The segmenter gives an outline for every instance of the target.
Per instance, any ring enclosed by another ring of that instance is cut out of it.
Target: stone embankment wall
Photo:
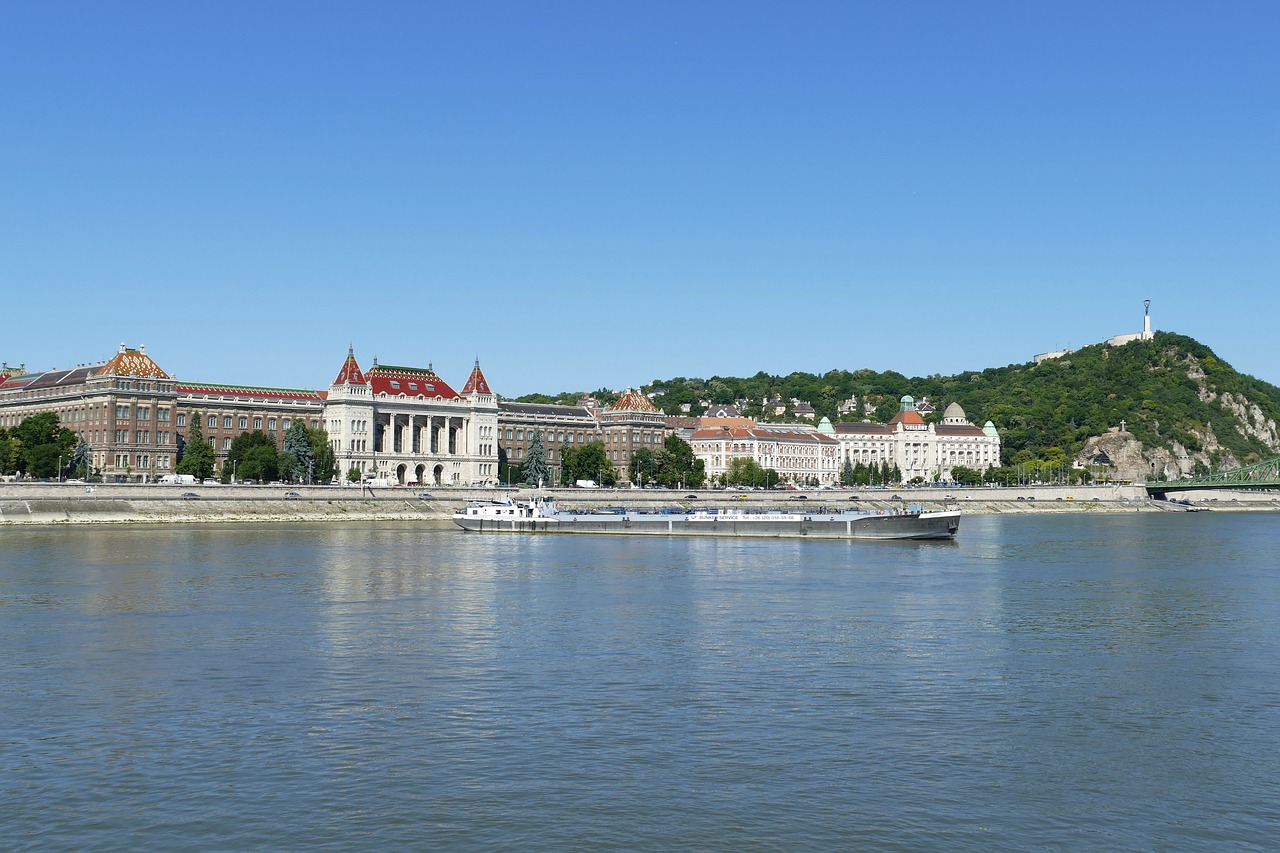
[[[425,494],[419,489],[338,487],[99,485],[40,483],[0,483],[0,524],[259,522],[386,520],[445,521],[468,501],[498,499],[527,492],[481,489],[436,488]],[[552,491],[562,505],[588,508],[623,505],[642,509],[680,506],[748,508],[770,506],[813,511],[857,505],[869,510],[919,504],[930,510],[955,506],[970,514],[1157,511],[1140,486],[1098,486],[1094,487],[1037,487],[951,490],[923,489],[785,492],[742,491],[588,490],[569,489]],[[1280,510],[1280,494],[1249,492],[1177,494],[1214,509]]]

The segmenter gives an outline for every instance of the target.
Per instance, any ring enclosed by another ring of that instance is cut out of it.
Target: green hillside
[[[759,405],[764,398],[798,399],[812,404],[818,415],[833,420],[887,420],[895,414],[900,396],[928,397],[937,409],[929,418],[937,421],[948,403],[959,402],[972,422],[980,424],[990,419],[1001,432],[1004,464],[1075,457],[1089,439],[1123,424],[1147,449],[1162,448],[1173,451],[1176,442],[1191,455],[1204,454],[1208,468],[1231,456],[1240,464],[1275,455],[1274,424],[1280,421],[1280,387],[1238,373],[1201,343],[1182,335],[1160,332],[1149,342],[1136,341],[1120,347],[1094,345],[1057,359],[948,376],[908,377],[892,372],[834,370],[821,375],[794,373],[787,376],[715,377],[705,380],[680,377],[655,381],[644,390],[663,392],[654,401],[669,414],[680,414],[682,402],[692,404],[692,414],[700,414],[699,401],[726,404],[749,399],[742,414],[772,419]],[[855,395],[873,401],[874,414],[859,410],[841,415],[838,406]],[[1206,436],[1216,436],[1217,448],[1206,448]]]

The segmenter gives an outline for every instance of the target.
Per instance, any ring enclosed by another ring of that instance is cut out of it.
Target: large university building
[[[0,427],[15,426],[28,416],[50,411],[56,413],[62,426],[74,431],[88,448],[94,473],[109,481],[149,481],[173,470],[194,418],[200,416],[203,435],[220,461],[226,458],[232,440],[241,433],[260,429],[274,438],[280,450],[285,433],[295,419],[301,418],[314,429],[322,422],[324,399],[319,392],[177,381],[146,354],[145,347],[131,348],[122,343],[117,353],[105,363],[39,373],[20,373],[0,378]]]
[[[498,404],[477,362],[460,393],[451,388],[432,368],[398,367],[374,363],[367,372],[362,370],[351,350],[328,391],[325,407],[325,425],[343,477],[353,468],[366,478],[400,484],[467,485],[490,485],[497,484]]]
[[[552,481],[558,482],[564,451],[598,440],[604,444],[606,456],[623,481],[631,478],[630,464],[632,455],[641,449],[658,450],[669,431],[664,414],[643,394],[628,388],[617,401],[601,410],[584,405],[574,406],[523,403],[504,401],[499,403],[499,442],[506,461],[515,467],[524,463],[535,435],[540,435]]]

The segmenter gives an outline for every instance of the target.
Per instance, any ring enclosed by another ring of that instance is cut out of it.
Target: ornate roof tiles
[[[150,357],[145,354],[145,348],[134,349],[126,347],[122,342],[119,352],[108,361],[97,371],[97,375],[110,375],[165,379],[171,378]]]
[[[482,372],[477,358],[474,367],[463,388],[461,393],[465,395],[473,393],[486,394],[492,393]]]
[[[354,356],[353,348],[349,348],[349,353],[338,375],[332,385],[361,385],[366,384],[366,378]]]
[[[616,402],[606,408],[606,412],[638,412],[661,413],[660,409],[655,406],[645,395],[628,387]]]

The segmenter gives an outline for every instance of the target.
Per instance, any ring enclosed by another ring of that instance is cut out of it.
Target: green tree
[[[279,470],[281,478],[293,482],[310,482],[314,464],[314,452],[308,428],[304,420],[296,417],[292,422],[284,437],[283,450],[278,457]]]
[[[594,441],[573,448],[565,455],[565,469],[570,472],[570,482],[581,480],[592,480],[603,486],[611,486],[617,484],[618,474],[608,458],[606,449],[602,441]]]
[[[346,475],[346,478],[349,483],[358,483],[361,479],[361,473],[358,467],[353,465],[348,471]]]
[[[754,459],[746,458],[736,458],[731,460],[724,477],[726,485],[733,486],[751,486],[761,488],[771,488],[780,482],[780,477],[775,469],[770,468],[766,469],[761,467]]]
[[[66,467],[70,465],[78,438],[74,432],[60,426],[59,416],[53,412],[45,412],[26,418],[10,431],[10,437],[18,446],[16,470],[37,478],[51,478],[59,475],[59,456]]]
[[[630,478],[632,482],[642,486],[654,483],[660,467],[656,453],[649,448],[643,448],[632,453],[630,464]]]
[[[952,469],[951,474],[953,480],[962,485],[969,486],[979,485],[983,480],[982,472],[976,470],[965,466],[957,466]]]
[[[336,454],[329,436],[324,428],[308,429],[308,437],[312,448],[313,470],[313,481],[322,483],[332,481],[337,477],[339,468]]]
[[[204,440],[201,426],[202,414],[194,411],[185,443],[180,448],[180,457],[174,469],[175,473],[191,475],[199,481],[212,476],[216,459],[216,454],[213,448]]]
[[[841,484],[845,486],[852,486],[856,485],[856,476],[854,467],[850,459],[846,458],[841,472],[840,479]]]
[[[281,478],[279,465],[280,455],[273,445],[258,445],[249,448],[238,462],[237,467],[237,475],[241,481],[251,479],[261,482],[270,482]]]
[[[83,477],[87,481],[92,477],[91,462],[91,454],[88,445],[82,440],[77,443],[74,450],[71,469],[78,477],[83,470]]]
[[[11,474],[15,472],[15,457],[17,450],[14,440],[10,438],[8,430],[0,426],[0,474]]]
[[[525,483],[540,487],[549,482],[549,472],[545,457],[545,452],[542,440],[542,433],[539,429],[535,434],[530,446],[529,451],[522,468]]]
[[[229,482],[233,476],[238,480],[253,479],[263,479],[260,470],[266,460],[267,453],[258,453],[258,467],[251,471],[246,471],[245,462],[250,451],[260,448],[269,449],[271,456],[277,456],[275,439],[260,429],[242,433],[233,439],[223,466],[222,474],[223,482]],[[270,479],[274,479],[278,475],[279,462],[277,457],[268,466],[273,473]]]
[[[654,454],[657,470],[654,478],[658,484],[668,488],[700,488],[705,480],[705,463],[694,455],[691,445],[679,436],[672,433],[664,440],[662,448]]]

